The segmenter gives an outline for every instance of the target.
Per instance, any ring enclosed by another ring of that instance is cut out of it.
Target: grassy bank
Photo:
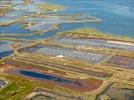
[[[134,42],[134,41],[131,37],[125,36],[114,36],[113,34],[109,34],[102,32],[99,31],[95,29],[89,28],[77,28],[79,29],[69,30],[71,31],[66,31],[58,33],[59,36],[65,36],[63,35],[68,34],[77,35],[78,37],[82,37],[80,36],[84,37],[88,37],[99,38],[103,38],[109,40],[119,40],[123,41]]]

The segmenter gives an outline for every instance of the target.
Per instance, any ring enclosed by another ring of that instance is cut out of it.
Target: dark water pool
[[[0,59],[2,59],[2,58],[10,55],[14,52],[12,51],[3,51],[5,52],[0,52]]]
[[[65,84],[73,84],[74,86],[74,84],[78,86],[82,85],[81,84],[75,81],[73,81],[61,78],[50,75],[36,72],[33,71],[21,70],[18,72],[23,75],[35,78],[40,79],[47,80],[60,83]]]

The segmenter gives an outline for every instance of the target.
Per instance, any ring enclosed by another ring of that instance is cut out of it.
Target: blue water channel
[[[12,51],[3,51],[5,52],[0,52],[0,59],[2,59],[2,58],[10,55],[14,52]]]
[[[27,34],[32,33],[30,30],[26,29],[23,28],[21,23],[15,23],[17,24],[13,24],[8,26],[0,27],[0,34]]]

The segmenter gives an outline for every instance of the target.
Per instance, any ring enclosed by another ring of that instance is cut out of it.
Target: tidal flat
[[[129,10],[133,8],[130,1],[111,1],[101,0],[103,1],[75,0],[37,0],[0,0],[0,70],[0,100],[133,100],[134,86],[134,54],[133,17],[133,11]],[[125,15],[121,10],[125,11]]]

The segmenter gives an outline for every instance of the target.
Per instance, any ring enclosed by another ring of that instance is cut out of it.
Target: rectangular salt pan
[[[56,56],[57,58],[60,54],[61,55],[66,58],[76,59],[81,60],[87,61],[88,62],[97,63],[103,60],[107,57],[106,55],[98,54],[87,52],[77,51],[72,49],[66,48],[54,47],[50,46],[36,45],[36,46],[29,48],[27,48],[23,49],[23,51],[35,53],[40,54],[46,54],[52,56]]]

